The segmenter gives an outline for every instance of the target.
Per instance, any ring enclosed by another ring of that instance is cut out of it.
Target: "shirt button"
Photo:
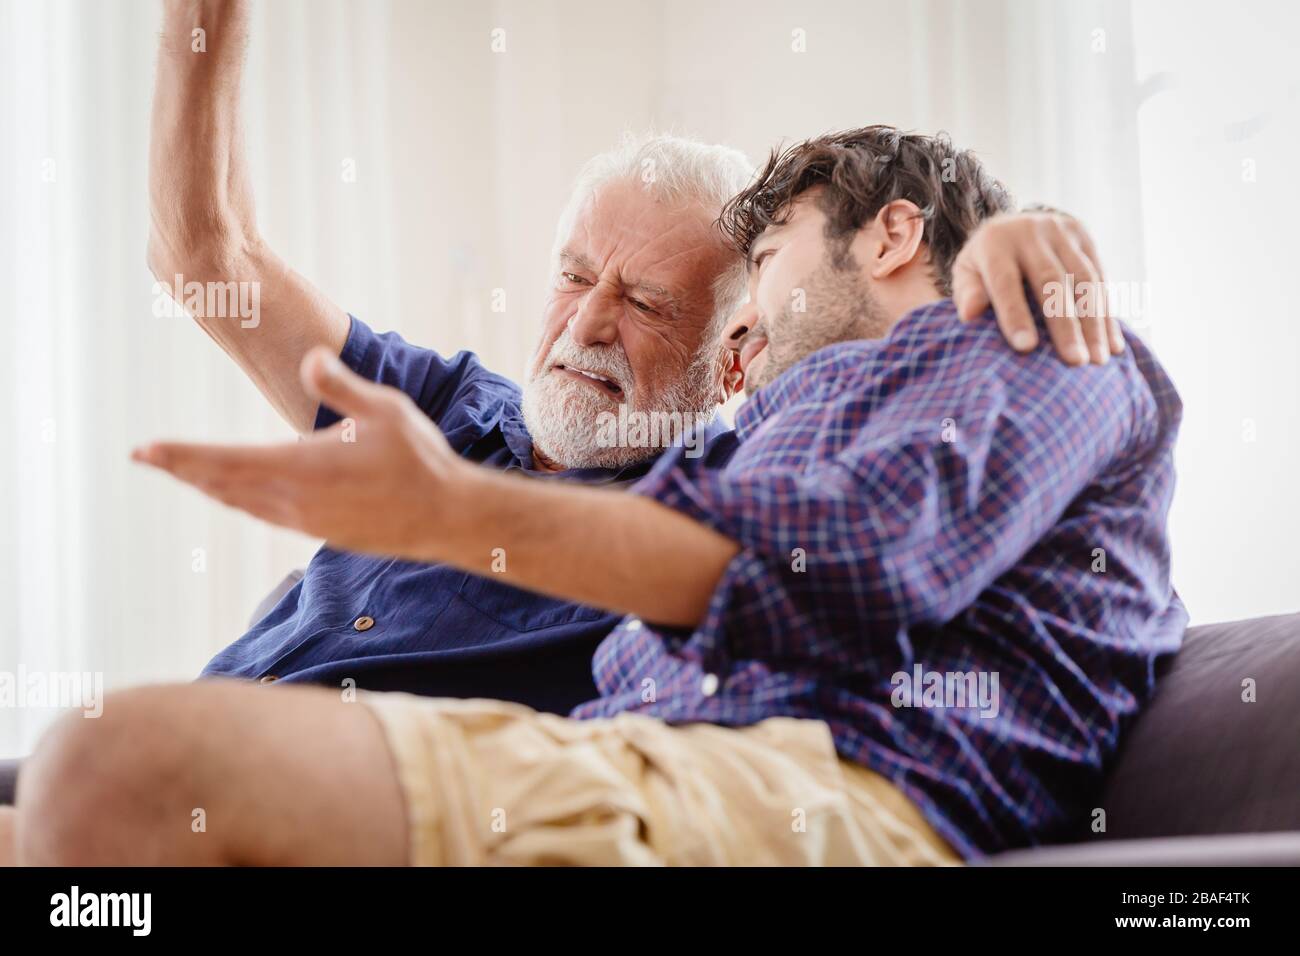
[[[268,684],[276,682],[278,679],[278,677],[271,675],[265,675],[259,679],[259,683],[264,684]]]
[[[359,632],[363,632],[369,630],[375,623],[373,618],[369,616],[363,615],[356,619],[353,625],[354,629]]]
[[[640,631],[643,622],[637,618],[631,618],[626,625],[626,630],[630,632]]]
[[[716,674],[707,673],[702,680],[700,690],[704,697],[711,697],[715,695],[719,687],[719,680]]]

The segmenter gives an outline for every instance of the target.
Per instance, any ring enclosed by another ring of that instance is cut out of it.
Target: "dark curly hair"
[[[900,198],[912,201],[925,219],[924,238],[937,284],[945,295],[951,295],[951,269],[958,252],[977,225],[991,216],[1015,208],[1011,195],[983,166],[972,152],[955,148],[946,133],[933,136],[901,131],[887,125],[876,125],[824,135],[773,152],[753,183],[726,204],[717,224],[744,256],[764,229],[787,220],[793,200],[812,187],[824,186],[818,205],[827,216],[826,234],[832,248],[832,262],[843,268],[852,236],[887,204]]]

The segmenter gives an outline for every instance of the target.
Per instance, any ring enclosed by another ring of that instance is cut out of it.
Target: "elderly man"
[[[373,330],[338,307],[272,252],[259,235],[240,130],[240,76],[248,31],[248,7],[244,2],[167,3],[156,81],[150,160],[151,222],[148,260],[158,280],[259,282],[261,315],[256,325],[196,314],[195,321],[236,361],[288,423],[302,434],[334,424],[337,418],[301,387],[297,368],[309,348],[324,347],[364,378],[405,392],[466,460],[522,474],[622,487],[643,476],[668,439],[696,443],[722,430],[714,412],[739,386],[736,358],[720,346],[719,332],[745,296],[744,264],[713,227],[724,202],[743,188],[754,170],[736,151],[663,136],[628,145],[592,160],[583,169],[557,227],[553,278],[539,342],[522,389],[465,351],[450,358]],[[618,619],[602,609],[517,589],[500,576],[481,580],[447,564],[387,560],[326,548],[315,554],[303,577],[250,631],[211,660],[202,675],[409,691],[429,695],[494,697],[561,714],[593,696],[591,654]],[[1021,273],[1040,286],[1071,272],[1080,280],[1095,276],[1092,250],[1077,226],[1062,216],[1012,217],[973,239],[955,293],[973,316],[993,297],[1008,335],[1028,336],[1016,347],[1031,348],[1033,332],[1021,291]],[[1066,361],[1102,360],[1118,334],[1099,314],[1080,323],[1063,314],[1051,332]],[[675,435],[644,428],[642,441],[602,428],[601,412],[621,406],[642,416],[664,415],[702,427]],[[191,30],[206,29],[207,53],[191,53]]]
[[[758,389],[730,432],[693,458],[683,449],[664,456],[630,496],[568,483],[529,481],[465,460],[409,396],[358,377],[322,347],[303,363],[305,393],[354,420],[357,442],[343,442],[337,425],[301,443],[254,449],[156,445],[138,455],[230,504],[362,552],[441,561],[487,577],[493,548],[504,548],[512,582],[625,614],[594,659],[601,695],[566,719],[503,702],[363,693],[359,708],[320,688],[259,689],[226,681],[117,694],[97,722],[65,720],[44,740],[20,793],[18,844],[22,862],[683,863],[939,863],[1049,838],[1079,818],[1125,723],[1150,693],[1154,660],[1177,647],[1185,615],[1169,584],[1165,531],[1179,404],[1171,385],[1140,341],[1100,368],[1072,372],[1046,354],[1013,355],[988,322],[958,324],[950,292],[957,248],[1006,195],[973,158],[940,139],[874,126],[804,143],[777,157],[728,209],[723,223],[750,263],[750,301],[732,321],[727,341]],[[1002,676],[1002,697],[946,700],[944,675]],[[188,830],[189,807],[224,821],[196,840]],[[938,698],[921,684],[897,691],[923,667],[942,671]],[[1095,545],[1108,552],[1108,574],[1091,573]]]

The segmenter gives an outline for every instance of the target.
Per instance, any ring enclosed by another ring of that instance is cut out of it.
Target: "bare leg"
[[[0,807],[0,867],[6,867],[15,865],[15,828],[17,820],[17,815],[14,807]]]
[[[371,712],[361,704],[342,702],[339,693],[328,689],[209,681],[193,684],[146,687],[109,695],[100,719],[71,716],[56,723],[24,766],[16,796],[22,825],[16,841],[18,861],[23,864],[111,865],[115,864],[400,865],[408,862],[407,828],[402,794],[382,730]]]

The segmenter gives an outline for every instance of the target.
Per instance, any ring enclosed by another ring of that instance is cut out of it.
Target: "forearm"
[[[159,44],[151,129],[149,182],[151,211],[150,266],[164,276],[202,261],[231,258],[256,241],[255,214],[243,154],[240,108],[240,81],[248,39],[248,5],[242,0],[171,0],[164,5],[163,29]],[[195,50],[194,30],[202,30],[202,50]]]
[[[240,101],[241,78],[249,34],[249,9],[245,0],[172,0],[166,4],[157,68],[150,151],[150,232],[147,262],[156,277],[183,306],[189,302],[185,288],[177,289],[177,278],[205,289],[235,282],[256,313],[251,315],[206,314],[200,309],[189,309],[197,324],[235,360],[278,412],[297,431],[304,434],[313,427],[318,404],[303,392],[297,369],[306,350],[322,344],[337,355],[347,338],[348,315],[290,267],[262,241],[257,229],[253,197],[244,150]],[[195,30],[202,30],[202,50],[196,50]]]
[[[526,479],[467,464],[453,480],[456,507],[439,509],[454,515],[451,522],[426,534],[419,558],[448,563],[483,576],[498,577],[514,585],[666,625],[691,627],[700,624],[719,580],[739,548],[732,540],[657,502],[632,494],[566,483]]]

